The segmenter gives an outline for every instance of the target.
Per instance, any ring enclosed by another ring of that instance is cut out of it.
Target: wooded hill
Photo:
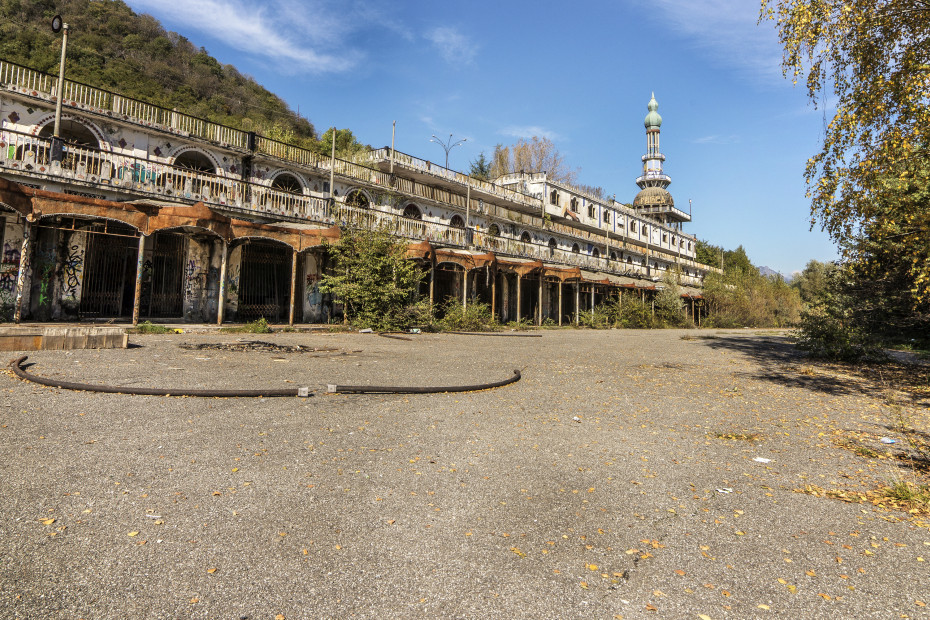
[[[154,16],[137,14],[121,0],[0,0],[0,58],[45,72],[58,75],[62,36],[51,31],[51,19],[59,13],[69,25],[66,78],[207,119],[211,121],[311,148],[320,148],[314,126],[310,121],[298,117],[283,100],[231,65],[224,65],[177,33],[166,31]]]

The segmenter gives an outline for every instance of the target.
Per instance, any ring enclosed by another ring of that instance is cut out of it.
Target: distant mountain
[[[758,268],[761,275],[768,277],[778,276],[782,276],[786,280],[790,280],[778,272],[771,268],[766,266],[761,266]]]

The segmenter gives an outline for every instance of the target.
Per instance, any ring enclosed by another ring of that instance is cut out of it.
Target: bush
[[[500,326],[494,319],[489,305],[477,302],[469,303],[465,308],[460,300],[450,297],[443,306],[442,318],[437,322],[440,329],[452,331],[491,331],[496,329]]]

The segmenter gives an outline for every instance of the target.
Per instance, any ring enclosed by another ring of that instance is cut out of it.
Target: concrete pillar
[[[431,264],[430,272],[429,291],[429,297],[431,309],[434,304],[435,275],[435,263],[434,260]]]
[[[222,325],[224,315],[226,284],[226,280],[228,257],[228,243],[223,239],[223,247],[221,259],[220,275],[217,310],[217,324]]]
[[[498,272],[494,271],[491,281],[491,304],[492,320],[496,320],[497,313],[496,310],[496,289],[497,273]],[[490,267],[487,268],[490,270]]]
[[[516,321],[519,322],[521,317],[521,283],[522,277],[518,272],[517,276],[516,289]]]
[[[289,301],[289,325],[293,327],[295,314],[295,294],[296,284],[297,262],[298,253],[296,250],[292,250],[291,281]]]
[[[142,280],[144,264],[144,253],[147,236],[141,233],[138,241],[137,264],[134,293],[132,321],[132,326],[137,326],[139,322],[141,301]]]
[[[16,284],[16,294],[14,314],[14,323],[21,323],[22,311],[23,294],[31,249],[33,228],[33,223],[27,218],[24,227],[19,266]]]
[[[558,285],[558,325],[561,326],[562,324],[562,289],[563,283],[560,278]]]
[[[578,280],[578,282],[575,286],[575,326],[579,325],[581,321],[581,280]]]
[[[537,325],[540,326],[542,325],[543,317],[543,290],[544,286],[543,279],[544,279],[542,275],[540,275],[538,291],[538,316]]]
[[[468,293],[467,289],[468,283],[468,272],[467,268],[463,268],[463,275],[462,290],[463,300],[462,298],[463,305],[463,309],[467,307],[467,301]]]
[[[593,284],[591,288],[590,300],[591,308],[592,312],[593,312],[595,304],[595,288]]]

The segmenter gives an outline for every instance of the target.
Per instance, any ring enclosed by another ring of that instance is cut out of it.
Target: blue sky
[[[284,99],[323,132],[328,125],[352,129],[360,141],[378,147],[391,144],[391,122],[397,120],[396,149],[443,164],[445,153],[428,139],[434,134],[468,140],[450,153],[450,167],[463,170],[483,151],[489,156],[495,145],[538,134],[553,140],[571,167],[580,169],[579,182],[603,188],[622,202],[633,201],[645,146],[643,120],[651,93],[655,92],[663,122],[661,143],[676,205],[686,210],[691,199],[693,220],[684,230],[730,250],[742,243],[753,262],[787,274],[801,270],[809,259],[830,260],[836,257],[835,247],[817,225],[812,232],[802,172],[807,158],[818,152],[826,117],[807,102],[805,90],[780,76],[781,53],[772,23],[756,26],[758,6],[753,0],[621,0],[568,3],[546,0],[461,3],[365,0],[194,0],[178,10],[177,0],[127,0],[136,12],[149,13],[224,63],[232,64]]]

